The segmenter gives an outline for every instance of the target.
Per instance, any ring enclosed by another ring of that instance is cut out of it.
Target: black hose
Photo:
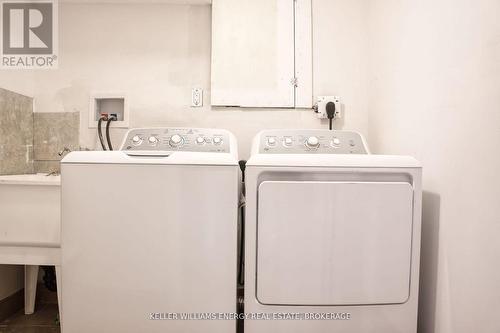
[[[102,121],[107,120],[107,117],[103,116],[101,116],[98,121],[98,135],[101,146],[104,151],[106,151],[107,150],[102,133]]]
[[[116,117],[114,116],[112,116],[108,118],[106,125],[106,137],[109,150],[112,151],[113,149],[110,137],[110,126],[111,122],[116,120]]]

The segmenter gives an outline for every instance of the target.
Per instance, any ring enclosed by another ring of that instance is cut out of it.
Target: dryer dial
[[[285,137],[283,142],[286,147],[288,147],[292,146],[293,142],[293,139],[290,137]]]
[[[270,146],[272,146],[276,145],[276,138],[274,137],[269,137],[267,140],[267,144]]]

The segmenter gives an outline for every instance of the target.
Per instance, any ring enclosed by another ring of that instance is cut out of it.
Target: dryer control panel
[[[175,151],[198,152],[225,153],[230,153],[230,136],[228,132],[224,130],[214,129],[178,128],[144,128],[142,129],[133,129],[128,132],[123,142],[120,150],[133,151]]]
[[[360,133],[349,131],[311,130],[270,130],[261,132],[259,146],[259,153],[266,154],[360,154],[367,154],[369,153],[363,138]]]

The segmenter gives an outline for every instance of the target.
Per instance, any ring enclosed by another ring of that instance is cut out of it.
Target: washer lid
[[[238,166],[238,162],[232,154],[226,153],[190,152],[156,151],[76,151],[68,154],[61,162],[63,164],[125,164],[163,165],[225,165]]]
[[[319,182],[267,181],[260,184],[258,192],[257,251],[257,300],[263,304],[276,305],[360,305],[405,303],[409,296],[412,237],[413,189],[410,184],[401,182]]]

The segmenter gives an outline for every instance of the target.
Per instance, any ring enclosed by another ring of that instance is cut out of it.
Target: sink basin
[[[29,175],[16,175],[0,176],[0,246],[56,247],[60,247],[60,176],[48,176],[44,174],[31,174]]]

